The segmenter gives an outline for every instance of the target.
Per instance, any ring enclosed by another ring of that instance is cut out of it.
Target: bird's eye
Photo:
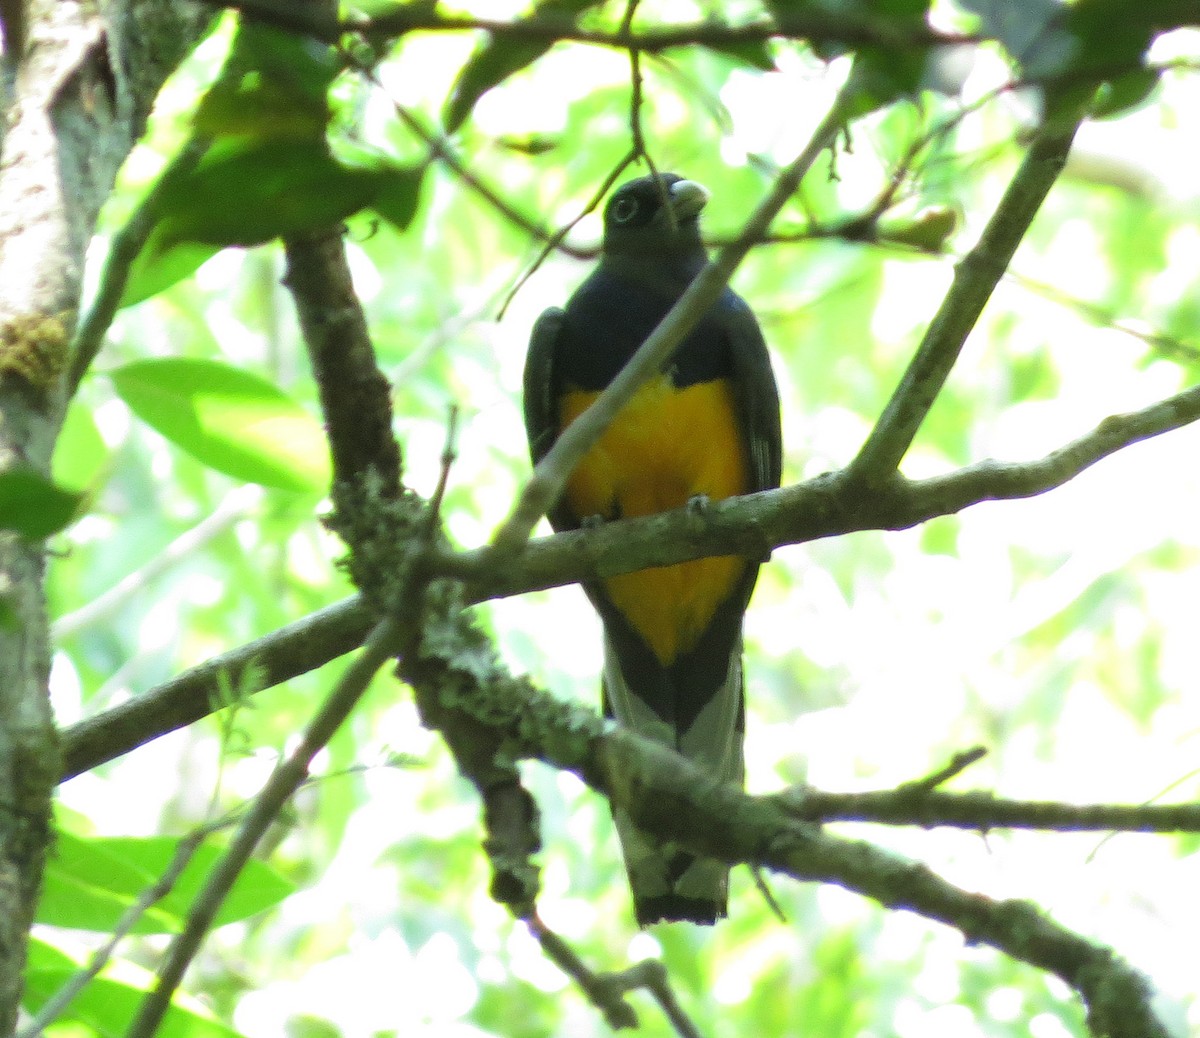
[[[612,216],[614,221],[619,224],[624,224],[629,222],[637,214],[639,207],[638,203],[634,198],[625,197],[617,200],[614,204],[612,212]]]

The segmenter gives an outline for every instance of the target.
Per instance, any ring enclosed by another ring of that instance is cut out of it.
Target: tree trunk
[[[211,14],[202,7],[173,0],[120,0],[103,6],[71,0],[32,0],[27,11],[28,38],[19,67],[9,52],[2,92],[4,122],[0,134],[0,473],[22,464],[46,472],[67,401],[64,378],[71,333],[78,313],[85,251],[100,208],[109,193],[119,167],[141,132],[157,89],[198,36]],[[50,651],[43,583],[45,545],[0,532],[0,1035],[13,1031],[21,991],[27,932],[32,920],[51,832],[50,801],[61,770],[48,693]]]

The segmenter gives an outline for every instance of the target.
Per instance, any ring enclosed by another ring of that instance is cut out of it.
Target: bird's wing
[[[760,328],[750,308],[736,296],[736,304],[727,308],[722,315],[723,323],[730,338],[734,370],[734,389],[749,455],[752,492],[776,488],[780,485],[782,464],[781,421],[779,395],[766,345]]]
[[[534,324],[524,370],[523,383],[524,417],[531,458],[535,466],[552,446],[558,434],[558,406],[555,397],[556,380],[554,370],[554,361],[559,338],[563,328],[565,315],[563,309],[552,307],[545,310]]]

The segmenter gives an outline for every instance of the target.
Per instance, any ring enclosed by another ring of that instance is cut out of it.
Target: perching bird
[[[593,517],[609,520],[668,511],[701,497],[713,500],[778,487],[782,470],[779,398],[764,340],[750,308],[727,288],[672,356],[660,374],[642,387],[575,469],[549,518],[556,530],[576,528]],[[604,627],[603,706],[606,714],[634,731],[666,743],[723,780],[742,784],[744,717],[741,627],[761,561],[727,556],[644,570],[584,585]],[[546,309],[534,326],[524,376],[524,412],[531,453],[535,464],[627,362],[707,262],[697,223],[709,193],[697,183],[666,174],[629,181],[612,195],[605,210],[603,248],[599,264],[562,309]],[[639,924],[679,920],[711,924],[727,911],[728,867],[717,860],[698,858],[637,829],[619,809],[615,815]]]

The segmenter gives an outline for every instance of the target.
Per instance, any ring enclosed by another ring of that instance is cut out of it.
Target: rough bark
[[[64,379],[70,335],[79,306],[86,246],[119,167],[141,132],[157,89],[186,52],[210,15],[180,0],[122,1],[103,6],[71,0],[35,0],[28,8],[28,41],[18,72],[5,92],[0,157],[0,473],[21,464],[46,472],[66,403]],[[50,837],[51,792],[60,774],[59,752],[48,695],[50,649],[43,584],[45,545],[0,532],[0,1035],[13,1031],[21,989],[26,942]]]

